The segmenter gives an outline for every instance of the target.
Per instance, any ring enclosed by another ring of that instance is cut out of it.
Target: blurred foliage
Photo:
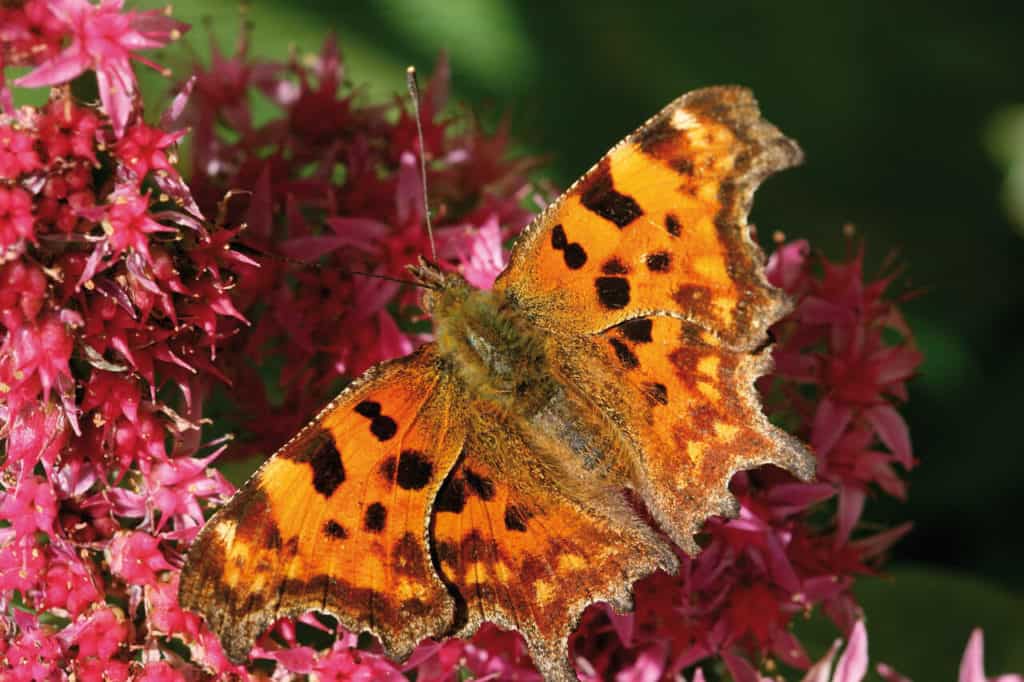
[[[1005,168],[1006,178],[1003,188],[1002,198],[1008,214],[1020,232],[1024,236],[1024,104],[1017,104],[995,113],[988,127],[986,138],[987,146],[993,158]]]
[[[893,250],[906,265],[903,286],[926,292],[905,305],[927,361],[913,387],[908,416],[921,466],[912,475],[910,504],[876,503],[875,516],[890,523],[913,518],[916,530],[894,550],[896,562],[917,562],[894,571],[892,581],[866,581],[863,588],[874,660],[885,660],[919,680],[950,679],[972,625],[986,625],[991,672],[1024,668],[1024,611],[1021,600],[1024,535],[1017,526],[1024,461],[1017,425],[1024,372],[1024,280],[1024,233],[1013,225],[1024,205],[1024,71],[1020,67],[1024,3],[810,2],[653,3],[515,3],[492,0],[355,2],[258,0],[248,7],[254,54],[275,57],[315,51],[329,30],[337,33],[352,81],[372,84],[367,96],[380,99],[403,91],[403,67],[411,62],[428,72],[441,49],[451,57],[455,94],[480,111],[509,112],[524,149],[550,155],[549,177],[564,187],[646,117],[683,91],[714,83],[740,82],[754,88],[768,117],[806,148],[808,163],[773,179],[758,194],[753,216],[765,235],[778,228],[836,256],[842,252],[841,224],[853,222],[875,264]],[[196,25],[187,41],[198,55],[209,54],[202,17],[210,17],[220,44],[229,50],[239,24],[236,4],[179,0],[174,15]],[[166,88],[153,76],[149,88]]]

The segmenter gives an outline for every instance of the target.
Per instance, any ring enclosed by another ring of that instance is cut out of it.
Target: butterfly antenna
[[[419,155],[425,218],[433,261],[437,262],[437,255],[432,226],[431,216],[427,191],[427,181],[425,155],[426,153],[421,118],[420,95],[416,70],[414,66],[408,66],[406,72],[407,87],[411,98],[419,142]]]
[[[273,259],[289,264],[312,268],[318,270],[323,270],[324,266],[320,263],[310,262],[280,254],[269,252],[238,241],[235,245],[262,257]],[[402,284],[406,284],[421,288],[434,288],[428,285],[413,279],[409,279],[376,273],[347,269],[334,269],[345,274],[362,276],[396,282]]]

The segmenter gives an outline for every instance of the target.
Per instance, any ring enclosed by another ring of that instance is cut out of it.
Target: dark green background
[[[912,284],[929,292],[905,307],[927,361],[912,385],[908,415],[920,468],[912,473],[910,503],[870,502],[869,515],[894,522],[913,519],[917,530],[896,548],[891,581],[865,581],[862,592],[868,612],[873,660],[885,660],[919,681],[952,679],[971,626],[986,626],[990,673],[1024,669],[1024,553],[1017,493],[1024,475],[1017,400],[1024,374],[1024,282],[1016,270],[1024,260],[1023,236],[1000,201],[1010,160],[1024,163],[1024,132],[1013,139],[1013,107],[1024,104],[1021,31],[1024,26],[1024,3],[902,3],[724,2],[514,4],[490,0],[354,3],[261,1],[251,4],[254,55],[282,58],[292,43],[301,53],[316,50],[329,30],[337,31],[352,81],[371,84],[370,97],[383,98],[402,89],[403,67],[412,62],[427,73],[442,48],[450,54],[455,94],[475,107],[510,112],[524,150],[549,155],[548,176],[563,187],[650,114],[685,90],[715,83],[740,83],[753,87],[768,118],[801,143],[809,158],[803,167],[776,177],[759,192],[752,220],[767,230],[782,229],[791,237],[806,237],[833,257],[846,253],[839,227],[852,221],[866,242],[872,265],[894,249],[900,252]],[[210,16],[223,45],[236,35],[238,8],[228,3],[176,1],[175,15],[196,25],[187,41],[206,54],[202,16]]]

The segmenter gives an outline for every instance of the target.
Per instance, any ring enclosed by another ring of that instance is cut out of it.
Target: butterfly
[[[800,442],[768,422],[753,383],[771,367],[767,329],[789,310],[789,302],[763,277],[763,258],[746,222],[754,190],[767,175],[801,161],[800,147],[763,120],[750,90],[732,86],[706,88],[682,95],[624,139],[524,229],[492,290],[476,290],[459,275],[423,259],[409,270],[424,288],[423,306],[433,320],[434,340],[405,357],[375,366],[350,385],[261,467],[201,531],[188,553],[180,581],[180,603],[203,614],[233,660],[244,660],[259,635],[277,619],[314,610],[333,615],[345,628],[378,636],[388,655],[404,660],[424,637],[470,636],[485,620],[521,632],[538,667],[548,680],[576,680],[568,655],[568,638],[586,607],[599,600],[628,611],[633,583],[657,570],[675,572],[679,559],[667,539],[692,556],[700,550],[694,537],[708,516],[739,512],[727,486],[734,472],[772,463],[806,480],[813,475],[813,458]],[[655,529],[623,493],[627,490],[646,507]]]

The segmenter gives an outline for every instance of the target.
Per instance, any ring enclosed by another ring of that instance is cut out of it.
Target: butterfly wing
[[[435,571],[427,544],[430,507],[461,446],[465,428],[452,408],[460,396],[438,367],[435,348],[429,344],[410,356],[376,367],[347,389],[308,426],[264,464],[226,506],[212,517],[191,547],[181,576],[180,600],[183,607],[202,612],[232,659],[243,660],[259,634],[278,618],[318,610],[331,614],[352,631],[368,630],[379,636],[389,654],[403,659],[423,637],[448,631],[454,615],[454,602]]]
[[[738,352],[722,344],[715,335],[683,320],[663,316],[632,319],[586,341],[594,345],[585,374],[573,370],[577,354],[565,359],[565,374],[579,377],[589,395],[618,394],[618,404],[629,408],[616,410],[614,417],[635,440],[638,457],[634,483],[653,515],[675,542],[693,555],[698,549],[692,538],[707,517],[716,514],[736,515],[736,502],[727,489],[733,473],[771,462],[807,479],[814,475],[813,459],[799,441],[771,424],[763,414],[753,382],[771,368],[770,350],[764,349],[757,353]],[[612,369],[606,373],[594,367]]]
[[[766,282],[760,270],[762,255],[751,239],[746,221],[755,188],[768,174],[798,163],[803,157],[797,145],[762,119],[750,90],[738,87],[714,87],[688,93],[672,103],[620,143],[529,226],[513,250],[510,264],[494,284],[535,315],[539,323],[555,329],[597,333],[632,317],[657,311],[678,316],[714,332],[732,347],[748,349],[760,343],[768,326],[785,311],[785,298]]]
[[[528,228],[495,285],[560,340],[552,357],[560,381],[591,401],[632,445],[624,453],[632,462],[627,477],[671,538],[691,554],[698,550],[692,536],[710,514],[735,512],[735,501],[726,490],[733,472],[772,462],[806,478],[813,474],[813,459],[798,442],[767,423],[752,382],[768,369],[767,330],[789,308],[784,294],[767,283],[762,270],[763,256],[751,237],[746,221],[755,188],[768,174],[801,161],[799,147],[764,120],[750,91],[740,87],[716,87],[692,92],[678,98],[614,148]]]
[[[441,573],[461,597],[457,634],[469,637],[485,620],[522,632],[534,661],[548,680],[576,680],[569,663],[567,641],[583,610],[594,601],[607,601],[620,610],[631,608],[631,584],[659,568],[674,572],[678,561],[668,547],[624,504],[621,495],[587,486],[574,486],[574,474],[558,466],[566,457],[551,457],[552,448],[534,448],[510,422],[488,414],[487,406],[473,406],[475,419],[462,456],[437,497],[433,531],[434,545]]]

